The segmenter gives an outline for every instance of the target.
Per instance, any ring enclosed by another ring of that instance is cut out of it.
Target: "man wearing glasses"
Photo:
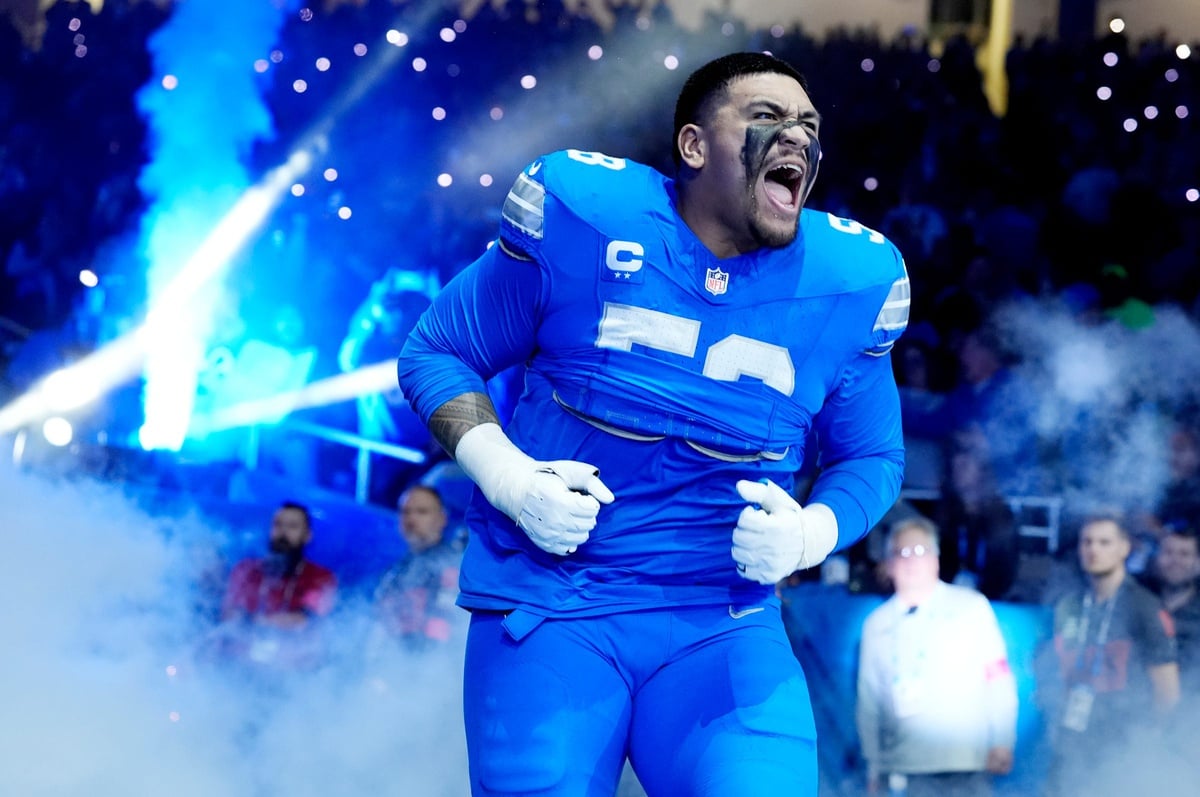
[[[897,522],[889,531],[887,571],[896,593],[867,617],[863,630],[859,664],[856,719],[867,770],[868,793],[904,794],[908,797],[985,797],[992,793],[991,775],[1008,773],[1012,768],[1017,712],[1016,686],[997,619],[987,598],[972,589],[944,583],[939,578],[937,526],[920,515]]]

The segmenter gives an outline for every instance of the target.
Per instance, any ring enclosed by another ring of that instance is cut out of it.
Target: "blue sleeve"
[[[535,349],[538,312],[541,306],[542,276],[537,263],[512,257],[495,244],[444,288],[413,330],[403,348],[397,364],[398,382],[408,401],[425,423],[442,404],[467,392],[486,392],[485,382],[504,369],[527,360]]]
[[[898,392],[893,378],[890,355],[874,356],[864,353],[856,358],[836,390],[819,413],[815,423],[820,453],[820,473],[807,500],[828,505],[837,517],[839,534],[837,550],[845,549],[863,537],[893,505],[899,494],[904,468],[904,451]]]

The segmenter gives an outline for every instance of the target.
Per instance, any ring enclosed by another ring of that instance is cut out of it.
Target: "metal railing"
[[[1044,542],[1046,553],[1053,554],[1057,552],[1060,542],[1060,529],[1064,504],[1064,498],[1056,496],[1004,495],[1003,499],[1013,513],[1018,537]],[[901,498],[906,500],[933,502],[940,501],[942,496],[940,488],[920,488],[916,489],[904,488],[901,492]]]
[[[374,440],[340,429],[302,421],[286,421],[269,427],[275,430],[280,429],[356,449],[355,501],[360,504],[368,503],[371,471],[371,457],[375,454],[415,464],[423,464],[428,457],[419,449]],[[246,468],[252,471],[258,468],[261,449],[261,426],[249,426],[246,445],[242,461]]]

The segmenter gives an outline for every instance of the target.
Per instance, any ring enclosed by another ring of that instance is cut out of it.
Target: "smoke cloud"
[[[147,258],[151,264],[178,264],[180,254],[191,254],[213,224],[251,182],[245,164],[253,143],[273,136],[272,117],[261,96],[264,78],[253,71],[254,60],[266,58],[277,40],[289,2],[262,0],[209,0],[204,3],[177,3],[166,23],[151,36],[148,43],[155,71],[150,83],[139,92],[137,102],[150,130],[150,158],[140,177],[140,186],[152,203],[143,218]]]
[[[88,482],[48,482],[0,465],[0,489],[9,569],[0,586],[0,636],[9,642],[0,663],[0,782],[10,794],[228,795],[232,797],[267,795],[388,794],[459,797],[468,793],[460,697],[461,645],[418,657],[372,644],[372,616],[366,603],[349,603],[330,619],[321,637],[328,649],[325,666],[304,672],[279,667],[254,671],[206,653],[217,627],[204,588],[229,566],[221,554],[231,538],[196,515],[154,518],[115,488]],[[270,517],[263,517],[264,541]]]
[[[168,20],[148,41],[154,68],[151,81],[136,95],[149,131],[149,160],[138,182],[150,205],[142,219],[142,252],[146,265],[147,295],[151,308],[196,250],[252,182],[246,167],[252,144],[273,135],[272,117],[261,96],[264,78],[255,72],[253,64],[269,55],[292,3],[286,0],[208,0],[203,3],[176,3]],[[185,312],[173,310],[166,330],[157,330],[147,357],[145,446],[178,449],[182,443],[194,401],[198,374],[211,332],[215,308],[224,298],[218,281],[192,297]]]
[[[1085,511],[1100,506],[1131,511],[1149,511],[1159,499],[1168,478],[1166,444],[1171,420],[1200,406],[1200,373],[1194,365],[1200,360],[1200,328],[1188,314],[1174,305],[1154,308],[1154,324],[1137,330],[1108,317],[1082,318],[1053,303],[1031,301],[1009,305],[997,313],[996,325],[1008,348],[1020,357],[1019,373],[1036,396],[1036,415],[1031,420],[1041,438],[1055,442],[1065,505]]]
[[[209,653],[217,628],[212,600],[241,538],[195,513],[154,515],[117,487],[86,481],[50,481],[0,465],[0,494],[9,566],[0,585],[0,637],[10,642],[0,662],[0,781],[13,794],[227,795],[234,797],[268,795],[388,794],[457,797],[469,793],[460,699],[461,645],[427,655],[409,656],[375,645],[370,605],[348,599],[324,627],[325,665],[309,671],[234,666]],[[1076,488],[1079,498],[1150,501],[1161,487],[1161,475],[1144,475],[1165,459],[1161,417],[1150,408],[1185,407],[1198,397],[1196,377],[1187,367],[1200,349],[1200,330],[1183,312],[1158,307],[1155,327],[1135,331],[1108,321],[1081,323],[1065,311],[1025,305],[1006,309],[999,326],[1024,356],[1023,374],[1040,393],[1038,421],[1046,433],[1062,431],[1083,416],[1100,422],[1100,444],[1067,450],[1065,457],[1084,474]],[[1175,751],[1139,748],[1111,765],[1134,782],[1181,769]],[[814,699],[819,699],[820,673],[811,672]],[[851,723],[852,705],[838,709]],[[624,793],[637,793],[627,779]]]

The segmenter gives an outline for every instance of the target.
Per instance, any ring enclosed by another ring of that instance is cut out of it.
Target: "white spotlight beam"
[[[265,220],[291,186],[312,164],[313,156],[310,149],[302,149],[292,154],[285,163],[274,169],[257,185],[246,191],[210,232],[148,314],[143,325],[75,363],[51,374],[32,389],[0,409],[0,433],[5,433],[39,420],[50,414],[83,408],[138,374],[142,368],[146,353],[156,337],[173,324],[173,315],[179,313],[192,295],[222,271],[237,251]]]
[[[149,311],[145,324],[152,331],[157,324],[172,324],[172,315],[187,304],[192,295],[225,270],[234,256],[246,242],[262,225],[294,182],[311,168],[314,154],[307,148],[295,151],[285,163],[269,172],[260,183],[249,188],[217,224],[186,262],[177,277],[162,292],[159,299]]]
[[[276,420],[285,415],[296,410],[324,406],[356,398],[367,394],[383,392],[397,387],[395,360],[389,360],[311,383],[299,389],[264,398],[240,403],[197,418],[193,429],[199,435]]]
[[[19,429],[55,413],[72,411],[85,407],[114,387],[123,383],[139,372],[144,355],[143,345],[138,338],[142,330],[137,330],[122,337],[70,366],[54,372],[0,410],[0,433],[7,433]]]
[[[290,188],[311,166],[315,155],[326,147],[328,134],[339,117],[357,103],[400,57],[401,48],[384,44],[382,52],[300,141],[299,145],[285,163],[272,170],[261,182],[249,189],[222,218],[164,290],[141,326],[49,377],[0,409],[0,434],[11,432],[58,412],[81,408],[135,377],[142,370],[154,336],[173,325],[172,313],[185,306],[193,294],[218,276],[250,236],[260,227]]]

